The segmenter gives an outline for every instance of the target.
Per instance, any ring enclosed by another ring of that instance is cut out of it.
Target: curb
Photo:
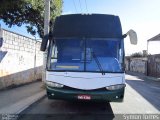
[[[157,78],[146,76],[145,75],[146,79],[156,81],[160,81],[160,78]]]
[[[31,81],[31,82],[24,83],[17,85],[12,85],[2,88],[0,88],[0,92],[3,91],[9,90],[20,87],[34,83],[41,82],[42,82],[41,79],[36,79],[35,81]]]
[[[127,74],[137,77],[141,77],[139,78],[149,80],[154,81],[158,81],[156,82],[160,81],[160,78],[150,77],[152,76],[146,76],[141,74],[128,71],[126,71],[126,75]]]

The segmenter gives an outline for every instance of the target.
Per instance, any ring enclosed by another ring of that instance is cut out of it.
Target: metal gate
[[[148,66],[147,64],[148,71],[148,75],[151,76],[156,77],[160,77],[160,54],[155,54],[157,55],[149,55],[148,58]]]

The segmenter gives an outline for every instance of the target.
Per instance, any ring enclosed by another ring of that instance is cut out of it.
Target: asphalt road
[[[160,82],[144,80],[140,79],[140,78],[129,75],[126,75],[126,82],[127,84],[125,94],[124,102],[120,103],[113,103],[115,102],[107,103],[82,103],[70,102],[54,100],[49,100],[45,97],[24,111],[20,117],[20,119],[27,120],[35,119],[40,120],[47,119],[62,120],[89,120],[87,119],[94,120],[103,120],[112,119],[116,120],[119,119],[124,119],[126,118],[125,114],[160,114]]]

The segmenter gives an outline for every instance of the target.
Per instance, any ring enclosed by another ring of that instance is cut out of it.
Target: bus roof
[[[62,15],[56,18],[54,26],[53,37],[57,38],[66,37],[70,37],[87,38],[122,38],[122,33],[121,24],[118,16],[101,14],[83,14],[72,14],[70,15]]]

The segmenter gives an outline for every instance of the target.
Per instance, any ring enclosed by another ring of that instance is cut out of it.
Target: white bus
[[[123,101],[124,94],[125,88],[125,81],[124,58],[125,55],[124,50],[124,39],[128,34],[130,37],[132,45],[137,43],[137,38],[136,33],[131,29],[127,34],[123,35],[122,34],[121,24],[118,16],[111,15],[97,14],[86,15],[76,14],[72,15],[62,15],[56,18],[54,25],[54,30],[52,34],[52,38],[49,42],[49,46],[47,48],[47,56],[45,74],[45,79],[47,95],[49,99],[69,100],[78,101],[104,101],[113,102],[111,101],[119,102]],[[46,46],[42,45],[41,49]]]

